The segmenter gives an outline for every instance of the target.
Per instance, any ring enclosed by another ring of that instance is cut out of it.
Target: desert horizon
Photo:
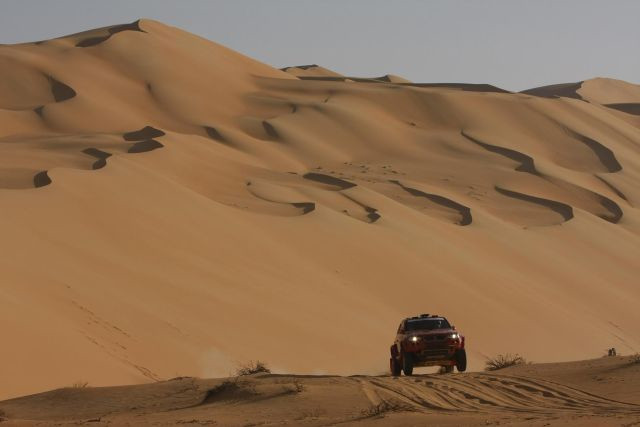
[[[487,83],[414,82],[393,73],[377,77],[344,75],[318,64],[274,68],[207,39],[149,18],[136,21],[41,41],[0,46],[0,198],[2,205],[2,361],[0,368],[0,420],[71,421],[70,414],[29,417],[39,401],[8,400],[84,383],[80,393],[101,393],[105,386],[163,387],[175,378],[226,378],[251,360],[268,363],[276,389],[278,374],[290,379],[294,387],[332,393],[328,376],[336,376],[336,388],[354,397],[351,383],[358,380],[373,407],[389,400],[382,394],[396,392],[403,403],[360,418],[328,418],[319,413],[290,423],[367,422],[421,423],[416,411],[453,411],[427,394],[413,400],[412,389],[385,391],[408,379],[389,377],[389,350],[401,320],[424,313],[443,315],[464,336],[469,373],[436,375],[437,368],[418,368],[414,381],[445,381],[443,387],[472,387],[464,392],[512,409],[503,396],[490,394],[490,375],[482,372],[488,359],[515,353],[535,364],[511,368],[523,384],[504,387],[548,387],[545,364],[577,363],[582,370],[561,387],[593,387],[595,414],[611,410],[626,422],[638,417],[637,363],[626,363],[640,351],[640,261],[640,85],[603,76],[512,92]],[[627,393],[618,397],[584,379],[603,363],[613,372],[631,372],[628,377],[610,374]],[[582,422],[591,414],[585,388],[571,394],[583,409],[578,418],[562,418],[567,405],[557,403],[561,421]],[[223,389],[222,402],[253,401],[263,385],[252,385],[249,392]],[[431,421],[448,425],[482,423],[466,411],[464,419],[435,418]],[[219,385],[194,379],[198,392],[183,401],[206,402],[201,390]],[[81,416],[83,420],[107,416],[104,408]],[[541,411],[546,402],[537,401],[525,411]],[[171,424],[178,421],[163,417],[146,419]],[[247,422],[230,415],[225,425]],[[602,358],[613,347],[621,357]],[[269,399],[278,400],[281,392],[269,389]],[[282,396],[305,396],[298,389]],[[525,425],[548,421],[548,414]],[[558,387],[554,399],[568,391]]]

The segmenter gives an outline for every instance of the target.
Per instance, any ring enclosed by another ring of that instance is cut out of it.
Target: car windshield
[[[450,328],[450,325],[446,319],[442,318],[430,318],[426,319],[422,319],[408,320],[406,324],[406,331],[419,330],[429,330]]]

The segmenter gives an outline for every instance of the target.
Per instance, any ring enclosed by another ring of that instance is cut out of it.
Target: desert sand
[[[640,86],[603,78],[515,93],[489,85],[413,83],[399,76],[348,77],[319,66],[273,68],[197,36],[149,19],[127,24],[34,43],[0,46],[0,205],[1,333],[0,400],[85,382],[92,386],[152,383],[176,377],[225,377],[246,360],[264,360],[279,374],[378,375],[388,370],[388,349],[401,318],[425,312],[446,315],[466,337],[471,371],[481,369],[486,357],[511,351],[541,363],[597,358],[614,346],[623,355],[640,351],[640,115]]]
[[[396,378],[388,376],[312,376],[265,374],[210,380],[183,377],[146,385],[93,388],[66,388],[1,402],[0,407],[7,425],[213,425],[236,426],[280,425],[326,426],[332,425],[417,426],[475,426],[498,425],[537,426],[635,426],[640,419],[640,362],[628,357],[608,357],[578,362],[522,365],[490,373],[432,374]]]

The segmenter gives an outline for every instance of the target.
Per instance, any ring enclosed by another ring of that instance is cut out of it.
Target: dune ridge
[[[567,83],[544,86],[520,91],[524,94],[538,96],[548,98],[555,98],[564,97],[583,100],[582,96],[578,92],[584,82],[580,81],[575,83]]]
[[[496,186],[495,189],[499,193],[509,197],[540,205],[548,208],[561,215],[565,221],[571,220],[574,216],[572,207],[566,204],[556,201],[521,193]]]
[[[390,180],[390,182],[399,186],[410,194],[417,197],[424,197],[437,204],[454,210],[458,212],[461,218],[457,224],[464,226],[472,223],[471,209],[445,197],[433,194],[426,193],[416,189],[408,187],[396,180]]]
[[[629,114],[636,115],[640,115],[640,103],[615,103],[611,104],[605,104],[606,107],[615,109]]]
[[[94,37],[84,38],[77,42],[75,46],[78,47],[88,47],[95,46],[106,41],[115,34],[124,31],[133,31],[144,32],[139,26],[139,20],[129,24],[125,24],[113,26],[105,28],[108,34],[103,36],[98,36]]]
[[[529,156],[520,152],[503,147],[500,147],[486,143],[474,138],[467,134],[463,131],[460,132],[465,138],[487,150],[501,155],[520,163],[520,165],[514,170],[530,173],[534,175],[540,175],[540,173],[536,170],[533,159]]]

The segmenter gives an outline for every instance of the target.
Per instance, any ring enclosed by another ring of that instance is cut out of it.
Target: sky
[[[345,75],[368,77],[395,74],[416,82],[444,82],[489,83],[510,90],[521,90],[548,84],[579,81],[595,77],[609,77],[640,83],[640,1],[636,0],[386,0],[57,0],[0,0],[0,43],[7,44],[47,39],[98,27],[135,21],[141,17],[159,20],[214,41],[275,67],[316,63]]]

